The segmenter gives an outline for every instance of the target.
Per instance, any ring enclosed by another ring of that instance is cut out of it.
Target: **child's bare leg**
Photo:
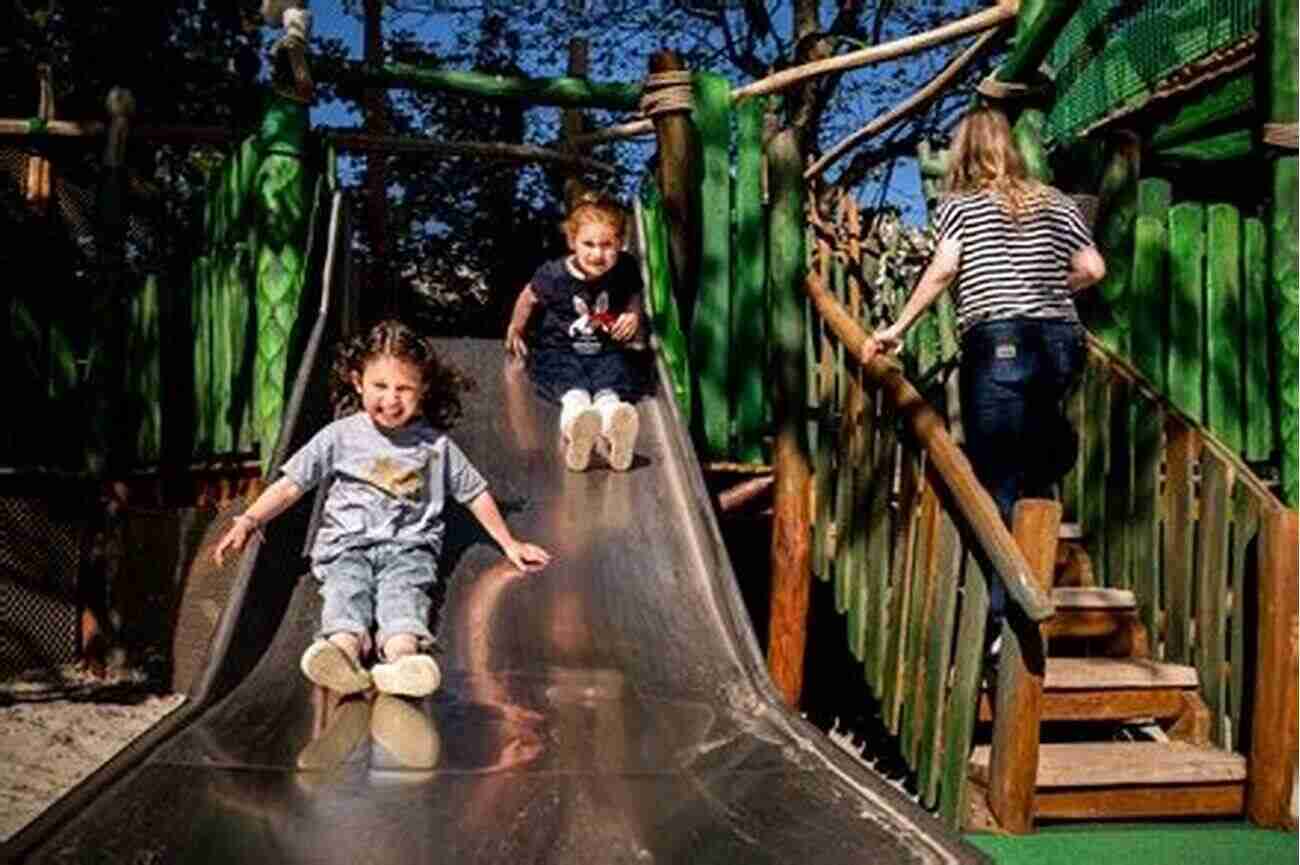
[[[621,400],[616,392],[610,389],[598,391],[592,405],[601,418],[602,449],[611,467],[618,471],[627,471],[633,460],[635,444],[639,430],[639,416],[634,406]]]
[[[573,389],[566,392],[561,398],[561,409],[560,425],[564,447],[564,456],[566,467],[572,471],[583,471],[588,467],[592,449],[600,432],[600,415],[592,408],[590,395],[586,390]]]
[[[414,634],[395,634],[387,640],[383,647],[383,655],[386,660],[391,662],[408,655],[415,654],[418,650],[418,641]]]

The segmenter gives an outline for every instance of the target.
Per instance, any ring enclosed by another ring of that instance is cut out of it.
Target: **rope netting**
[[[1262,0],[1086,0],[1065,26],[1046,60],[1055,77],[1056,99],[1047,121],[1046,136],[1057,141],[1067,139],[1108,117],[1143,104],[1154,95],[1172,87],[1208,79],[1237,66],[1233,58],[1248,53],[1260,30]],[[1248,106],[1252,94],[1243,90],[1242,96]]]

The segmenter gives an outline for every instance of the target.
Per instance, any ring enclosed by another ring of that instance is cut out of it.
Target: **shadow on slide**
[[[300,578],[264,654],[230,689],[22,855],[30,862],[523,863],[883,863],[980,862],[986,859],[782,706],[766,676],[694,457],[666,387],[641,405],[642,435],[632,471],[567,473],[556,458],[556,409],[536,399],[522,371],[506,360],[497,341],[448,340],[443,354],[478,382],[453,436],[488,479],[516,534],[550,549],[553,563],[541,574],[519,575],[462,512],[450,514],[439,634],[444,687],[425,700],[362,699],[335,705],[317,695],[298,672],[298,658],[317,624],[319,604],[311,578]],[[276,593],[274,576],[262,574],[242,599],[230,652],[241,644],[241,628],[266,628],[261,593]]]

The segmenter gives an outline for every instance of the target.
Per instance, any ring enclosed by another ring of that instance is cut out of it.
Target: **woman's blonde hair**
[[[947,177],[947,193],[952,194],[987,191],[995,193],[1014,220],[1034,209],[1045,193],[1044,185],[1029,177],[1025,163],[1014,144],[1008,119],[1000,110],[985,105],[970,110],[959,124],[950,150]]]

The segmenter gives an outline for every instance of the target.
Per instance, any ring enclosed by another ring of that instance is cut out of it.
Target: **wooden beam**
[[[926,105],[942,90],[948,86],[957,75],[962,70],[989,45],[998,33],[997,29],[990,29],[954,58],[930,81],[892,109],[874,118],[862,127],[835,144],[805,171],[805,179],[811,179],[819,175],[858,142],[878,134]]]
[[[737,101],[755,96],[778,92],[824,74],[852,69],[908,55],[993,28],[998,27],[1015,18],[1018,3],[1000,3],[993,7],[957,20],[932,30],[831,58],[816,61],[787,69],[733,90],[733,99]]]
[[[1004,524],[992,498],[975,476],[968,459],[948,433],[945,419],[925,400],[893,361],[878,354],[862,366],[867,378],[886,393],[911,434],[927,454],[964,519],[1007,587],[1009,594],[1032,620],[1041,621],[1053,615],[1054,605],[1049,594],[1038,585],[1024,556]],[[847,352],[860,363],[867,334],[856,321],[815,278],[804,280],[805,288],[822,317],[844,344]]]
[[[672,286],[683,331],[690,334],[697,289],[701,237],[698,219],[696,154],[697,150],[696,133],[688,109],[657,114],[653,120],[658,148],[657,174],[668,230]],[[658,51],[649,60],[649,72],[686,71],[681,61],[672,51]]]
[[[0,120],[0,136],[41,137],[93,137],[106,134],[109,125],[101,121],[76,121],[54,120],[45,123],[37,119],[4,118]],[[133,139],[187,143],[227,144],[236,139],[238,132],[228,127],[136,125],[131,126],[131,135]]]
[[[576,145],[585,146],[630,138],[643,137],[655,134],[655,125],[648,117],[611,126],[574,136],[573,141]]]
[[[324,80],[363,86],[368,89],[404,89],[426,92],[446,92],[495,101],[516,101],[538,106],[544,105],[577,108],[600,108],[612,110],[636,110],[640,96],[641,83],[600,83],[577,77],[534,78],[457,70],[432,70],[410,64],[396,63],[382,64],[368,56],[364,63],[344,63],[333,70],[322,72],[317,76]]]
[[[773,138],[767,149],[772,207],[769,230],[769,262],[773,295],[771,375],[775,432],[773,459],[776,479],[771,554],[771,607],[769,631],[768,663],[773,682],[791,706],[797,705],[802,690],[811,576],[810,510],[809,491],[811,477],[804,419],[807,371],[804,353],[804,307],[797,289],[804,272],[804,230],[802,165],[795,131],[786,129]]]
[[[1040,736],[1046,656],[1046,643],[1037,624],[1028,621],[1016,611],[1011,611],[1002,625],[1002,655],[999,659],[996,708],[992,738],[988,803],[1001,828],[1013,834],[1025,834],[1033,830],[1035,784],[1038,771]],[[1050,590],[1055,563],[1057,539],[1061,516],[1060,502],[1040,499],[1022,499],[1014,506],[1013,535],[1026,557],[1033,575],[1044,590]]]
[[[450,158],[459,157],[518,162],[544,162],[612,174],[618,171],[616,166],[583,156],[531,145],[494,142],[445,142],[409,137],[373,135],[360,131],[323,129],[319,131],[323,140],[343,150],[370,153],[423,153]]]
[[[1297,549],[1300,545],[1300,517],[1295,510],[1277,508],[1264,515],[1261,531],[1256,602],[1258,611],[1253,705],[1246,812],[1251,821],[1261,826],[1296,828],[1292,806],[1297,769],[1297,701],[1300,695],[1300,661],[1297,656],[1297,610],[1300,600],[1297,590]]]

